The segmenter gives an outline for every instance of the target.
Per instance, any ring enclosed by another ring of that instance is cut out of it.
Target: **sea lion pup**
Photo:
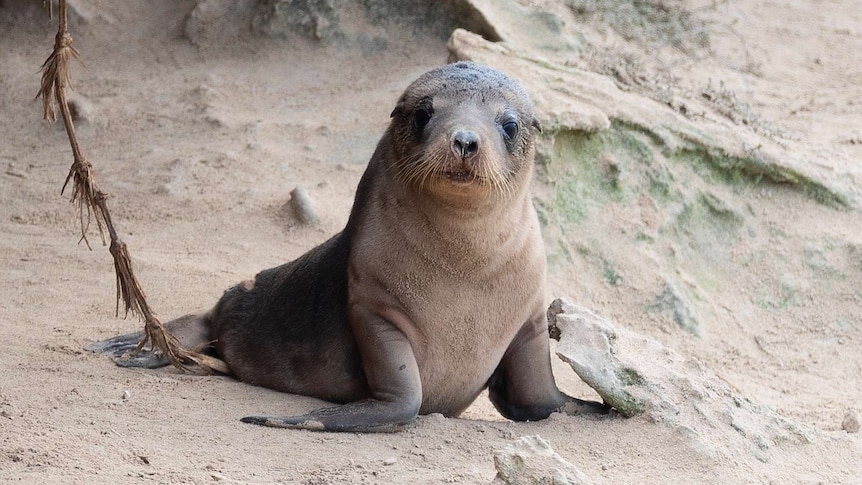
[[[503,416],[516,421],[544,419],[557,410],[572,414],[608,412],[602,404],[570,398],[557,389],[551,370],[545,296],[546,260],[537,215],[528,192],[534,163],[535,131],[540,129],[527,94],[519,84],[494,69],[463,61],[425,73],[408,87],[391,113],[391,122],[361,178],[347,225],[342,232],[292,262],[259,273],[254,280],[229,289],[210,312],[169,322],[168,327],[187,348],[209,343],[240,381],[341,404],[294,417],[246,417],[243,421],[268,426],[333,431],[392,431],[412,422],[420,412],[457,416],[487,387],[491,401]],[[91,349],[117,355],[133,347],[141,338],[141,332],[95,344]],[[122,365],[151,367],[167,363],[153,354],[130,359]]]

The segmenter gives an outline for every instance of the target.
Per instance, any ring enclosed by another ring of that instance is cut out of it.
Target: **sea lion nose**
[[[472,157],[478,152],[479,146],[479,138],[474,132],[470,131],[458,130],[452,136],[452,145],[451,147],[456,156],[466,159]]]

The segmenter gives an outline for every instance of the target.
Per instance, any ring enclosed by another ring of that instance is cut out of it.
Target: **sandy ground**
[[[602,483],[862,483],[862,438],[841,430],[842,417],[862,398],[862,219],[858,210],[824,207],[792,189],[749,189],[738,195],[748,209],[748,237],[718,260],[695,263],[697,296],[708,330],[700,339],[642,309],[658,281],[640,265],[625,262],[626,246],[607,241],[626,283],[611,286],[588,257],[551,269],[551,288],[705,363],[744,395],[813,430],[812,444],[775,443],[760,461],[747,454],[710,454],[676,431],[639,418],[595,420],[556,415],[539,423],[507,423],[482,396],[460,419],[424,416],[406,431],[389,435],[328,434],[260,428],[238,422],[240,416],[263,413],[297,414],[321,405],[315,400],[248,386],[227,377],[195,377],[172,370],[122,370],[107,359],[81,350],[89,342],[138,329],[138,321],[113,318],[114,280],[110,258],[91,229],[92,252],[80,243],[77,213],[59,193],[72,159],[63,127],[40,121],[40,106],[32,100],[38,88],[38,67],[50,51],[56,26],[25,2],[0,2],[0,203],[0,342],[0,483],[488,483],[494,476],[493,453],[519,436],[540,434],[566,459]],[[226,287],[263,269],[291,259],[337,232],[346,221],[355,187],[400,91],[419,74],[446,61],[445,38],[395,43],[377,53],[246,36],[219,47],[194,45],[182,35],[184,21],[196,1],[77,1],[86,16],[71,23],[84,65],[75,65],[74,84],[84,112],[78,130],[83,149],[92,161],[152,306],[165,319],[212,305]],[[639,42],[621,38],[597,17],[578,17],[557,2],[526,2],[552,9],[595,46],[630,53],[648,71],[665,74],[682,91],[722,83],[785,137],[841,154],[833,163],[858,165],[862,155],[862,14],[855,0],[732,1],[687,3],[710,32],[712,45],[685,57],[669,47],[648,56]],[[316,227],[301,226],[283,206],[296,185],[304,185],[315,201],[322,220]],[[563,388],[585,398],[592,394],[566,366],[554,368]],[[626,225],[625,210],[610,208],[609,228]]]

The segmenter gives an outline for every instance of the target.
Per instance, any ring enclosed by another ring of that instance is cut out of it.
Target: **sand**
[[[139,321],[114,317],[114,278],[109,254],[92,227],[88,233],[92,251],[81,242],[76,210],[59,193],[72,159],[63,126],[40,121],[38,68],[50,52],[56,27],[32,1],[0,1],[0,286],[0,483],[489,483],[495,475],[493,453],[522,436],[539,434],[564,458],[599,483],[862,483],[862,438],[840,429],[847,410],[862,411],[862,218],[859,207],[838,208],[818,203],[794,188],[775,185],[715,188],[715,193],[745,216],[744,236],[723,250],[685,260],[674,276],[684,282],[705,331],[698,337],[680,328],[666,313],[645,311],[673,271],[671,253],[686,255],[697,246],[697,233],[681,246],[678,233],[655,231],[656,249],[632,250],[624,237],[635,216],[623,201],[604,206],[603,227],[589,222],[570,236],[574,257],[551,260],[550,293],[566,296],[707,366],[737,392],[810,430],[811,443],[773,443],[762,453],[712,453],[673,428],[642,418],[596,420],[558,415],[537,423],[512,423],[501,418],[483,396],[461,417],[424,416],[404,432],[380,435],[334,434],[271,429],[242,424],[238,418],[252,414],[297,414],[323,405],[320,401],[249,386],[223,376],[191,377],[173,369],[127,370],[82,349],[89,342],[140,329]],[[266,268],[288,261],[339,231],[346,221],[356,185],[401,91],[416,76],[447,61],[446,38],[392,36],[387,48],[363,51],[299,38],[282,39],[242,33],[228,37],[184,35],[186,20],[197,1],[78,1],[71,28],[83,62],[74,66],[74,95],[80,111],[79,140],[92,164],[153,309],[165,320],[211,306],[225,288]],[[682,93],[726,90],[760,126],[813,151],[824,150],[824,170],[858,175],[862,151],[862,15],[855,0],[729,1],[684,2],[710,34],[710,45],[690,52],[622,36],[595,10],[579,16],[561,2],[520,2],[557,13],[599,51],[609,52]],[[314,201],[320,221],[315,225],[302,225],[286,207],[290,191],[300,184]],[[563,363],[555,363],[555,372],[564,389],[581,397],[595,396]],[[599,69],[603,62],[571,54],[572,64]],[[604,261],[614,261],[619,280],[609,279]],[[556,254],[558,235],[549,239],[549,254]],[[642,223],[649,213],[642,205],[636,215]],[[548,190],[539,176],[537,194]]]

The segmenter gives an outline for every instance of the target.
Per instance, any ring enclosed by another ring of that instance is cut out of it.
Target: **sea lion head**
[[[540,129],[529,96],[517,82],[497,70],[470,62],[458,62],[427,72],[411,84],[400,98],[391,115],[392,119],[388,134],[392,139],[391,173],[406,187],[438,200],[456,205],[469,205],[492,198],[510,198],[524,191],[531,177],[534,156],[535,132]]]

